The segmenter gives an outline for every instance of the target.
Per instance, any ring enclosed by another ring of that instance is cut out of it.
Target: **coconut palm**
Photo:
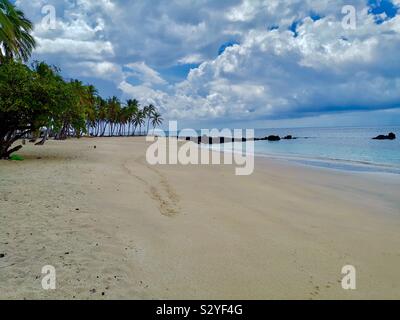
[[[153,132],[156,127],[161,125],[164,119],[162,117],[160,113],[156,112],[154,112],[151,117],[151,121],[153,128]]]
[[[6,8],[3,0],[0,0],[0,27],[1,25],[0,32],[0,42],[2,43],[4,38],[5,39],[10,38],[12,35],[12,27],[11,23],[7,17],[5,8]]]
[[[116,128],[119,122],[119,117],[121,110],[121,103],[119,99],[115,96],[112,97],[107,99],[107,120],[110,126],[109,135],[109,136],[113,136]]]
[[[30,20],[27,19],[22,11],[17,8],[7,0],[0,0],[0,22],[1,26],[0,31],[0,63],[7,59],[15,59],[27,62],[31,54],[36,45],[35,39],[33,37],[30,33],[33,29],[33,25]]]
[[[135,99],[128,99],[126,103],[127,112],[128,118],[127,116],[128,126],[128,137],[130,134],[131,128],[135,115],[138,111],[139,107],[139,102]]]
[[[148,135],[149,129],[149,127],[152,115],[156,112],[156,107],[155,109],[154,105],[150,104],[150,105],[144,107],[143,111],[145,116],[146,118],[147,116],[147,128],[146,132]]]
[[[108,111],[108,104],[107,100],[103,99],[104,98],[99,97],[97,103],[97,111],[98,119],[97,117],[98,125],[99,129],[98,130],[100,136],[102,137],[105,135],[107,127]]]
[[[135,114],[133,119],[134,129],[133,136],[135,133],[138,126],[139,128],[139,134],[143,133],[142,132],[142,127],[145,123],[145,118],[146,118],[145,114],[143,110],[138,110]]]

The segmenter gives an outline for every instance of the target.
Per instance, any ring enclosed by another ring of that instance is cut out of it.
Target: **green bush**
[[[21,156],[16,154],[12,155],[10,157],[11,162],[12,161],[22,161],[25,159]]]

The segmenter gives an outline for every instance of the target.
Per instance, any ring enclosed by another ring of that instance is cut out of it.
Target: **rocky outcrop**
[[[288,135],[283,138],[285,140],[292,140],[297,139],[291,135]]]
[[[297,138],[290,135],[286,136],[283,138],[279,137],[281,136],[274,135],[270,135],[265,137],[248,139],[244,137],[242,138],[220,137],[211,137],[205,136],[191,137],[187,137],[181,138],[181,139],[194,142],[198,144],[221,144],[235,142],[257,141],[269,141],[274,142],[282,140],[282,139],[287,140],[297,139]]]
[[[280,141],[281,139],[279,136],[271,135],[267,137],[267,140],[270,141]]]
[[[396,135],[392,132],[387,135],[380,135],[372,139],[377,140],[394,140],[396,139]]]

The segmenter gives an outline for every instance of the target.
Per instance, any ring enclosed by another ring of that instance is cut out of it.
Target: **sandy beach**
[[[0,299],[305,299],[400,299],[400,177],[395,175],[345,172],[302,166],[283,161],[256,158],[254,175],[237,177],[232,166],[150,166],[145,159],[147,144],[143,138],[86,138],[61,142],[49,141],[42,147],[27,145],[18,153],[26,157],[22,162],[0,161],[0,255]],[[55,266],[57,274],[57,290],[46,291],[41,288],[41,268],[46,265]],[[357,269],[357,289],[348,291],[341,289],[342,267],[349,264]]]

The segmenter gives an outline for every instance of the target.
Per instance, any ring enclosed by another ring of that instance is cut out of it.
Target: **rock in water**
[[[396,135],[395,134],[391,132],[391,134],[390,132],[387,136],[385,135],[380,135],[372,139],[377,140],[394,140],[396,139]]]
[[[279,141],[282,139],[278,136],[270,135],[272,136],[268,136],[267,139],[269,141]]]
[[[291,135],[287,135],[289,136],[286,136],[282,139],[287,140],[292,140],[293,138],[293,136]]]

